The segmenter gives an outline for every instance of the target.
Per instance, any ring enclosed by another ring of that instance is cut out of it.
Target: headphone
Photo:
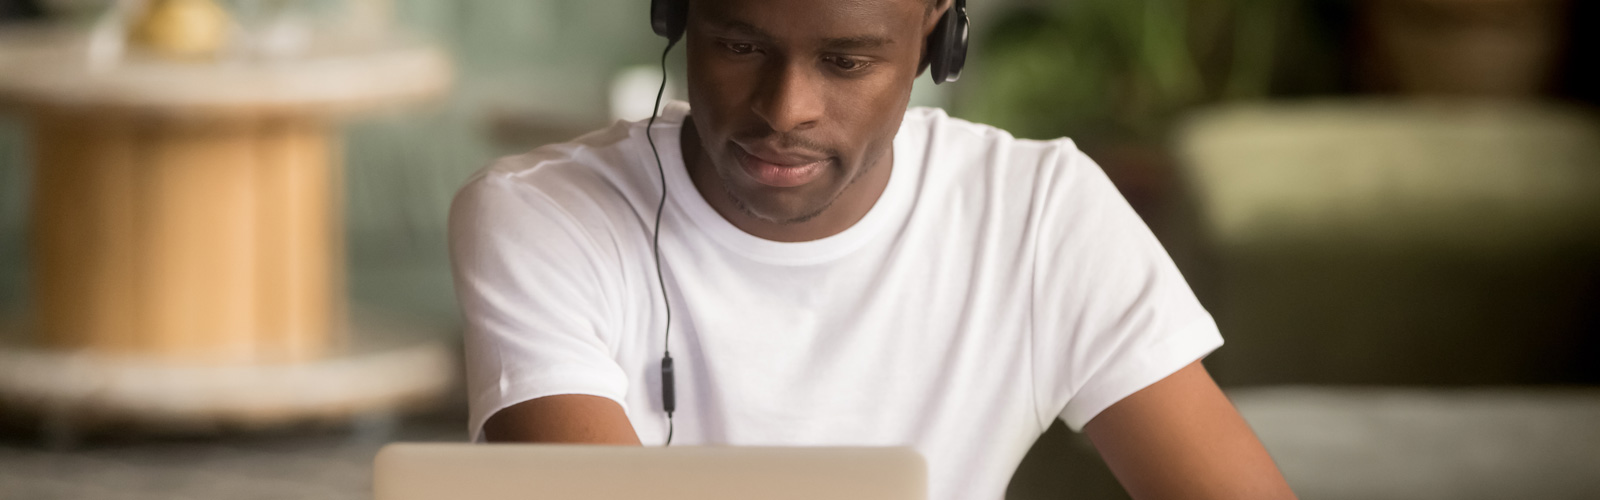
[[[663,357],[661,363],[661,376],[663,409],[668,419],[668,431],[664,446],[670,446],[674,432],[675,390],[673,360],[670,354],[670,336],[671,310],[662,272],[659,244],[661,219],[667,195],[667,183],[659,154],[650,131],[658,115],[666,83],[666,58],[672,47],[681,39],[686,29],[689,0],[651,0],[651,25],[654,32],[668,40],[661,62],[663,77],[646,130],[646,137],[656,161],[662,184],[662,195],[658,202],[652,236],[652,249],[655,261],[655,268],[666,312],[664,330]],[[918,75],[931,67],[933,81],[937,84],[957,81],[964,67],[968,46],[969,21],[966,12],[966,0],[953,0],[953,4],[942,16],[926,41],[924,57],[919,66]]]
[[[942,16],[926,42],[926,55],[919,67],[919,74],[931,66],[933,81],[937,84],[957,81],[964,67],[968,46],[969,21],[966,11],[966,0],[954,0],[952,5]],[[669,47],[680,39],[686,30],[688,7],[688,0],[651,0],[651,26],[655,33],[669,40]]]

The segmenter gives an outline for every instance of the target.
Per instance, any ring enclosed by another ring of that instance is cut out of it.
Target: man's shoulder
[[[538,210],[570,220],[585,227],[611,226],[630,223],[645,207],[653,211],[655,197],[660,189],[653,166],[646,171],[643,161],[650,151],[639,151],[643,128],[638,122],[619,122],[566,142],[545,145],[524,153],[499,158],[472,175],[457,192],[452,207],[452,220],[463,217],[507,217],[506,210]],[[499,204],[468,203],[486,199],[516,200],[510,205]],[[499,208],[483,214],[485,206]]]
[[[499,158],[472,175],[459,191],[458,196],[477,190],[495,189],[516,191],[521,194],[547,197],[563,205],[570,202],[631,204],[633,199],[659,189],[652,167],[647,173],[642,167],[643,157],[637,144],[643,131],[638,123],[619,121],[611,125],[566,142],[545,145],[523,153]]]
[[[944,110],[936,108],[910,108],[901,129],[909,134],[924,153],[921,159],[931,179],[969,188],[997,183],[1026,191],[1034,191],[1040,183],[1061,182],[1075,176],[1100,170],[1069,138],[1033,139],[1019,138],[1001,128],[950,116]]]
[[[636,123],[620,121],[569,141],[545,145],[523,153],[499,158],[478,171],[469,183],[478,181],[482,178],[492,178],[548,192],[554,190],[591,188],[594,182],[616,183],[637,181],[632,177],[638,177],[640,157],[635,141],[641,130]]]

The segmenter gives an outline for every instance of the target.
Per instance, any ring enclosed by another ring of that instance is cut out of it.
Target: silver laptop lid
[[[926,466],[920,454],[909,448],[624,447],[555,445],[402,443],[385,446],[375,460],[374,478],[375,500],[440,500],[469,498],[479,500],[815,500],[926,500]]]

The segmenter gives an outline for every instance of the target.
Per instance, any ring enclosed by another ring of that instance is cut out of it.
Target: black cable
[[[664,446],[670,446],[674,431],[673,415],[675,408],[675,394],[672,359],[670,355],[670,329],[671,315],[670,302],[664,282],[664,277],[661,266],[661,254],[659,246],[660,229],[663,212],[668,193],[667,181],[661,160],[651,132],[655,121],[659,113],[667,79],[666,64],[668,54],[677,40],[669,40],[661,58],[662,79],[649,122],[647,123],[646,136],[657,164],[662,193],[657,208],[653,230],[652,245],[658,282],[662,295],[665,311],[664,337],[662,367],[662,383],[663,405],[668,421],[669,428]]]

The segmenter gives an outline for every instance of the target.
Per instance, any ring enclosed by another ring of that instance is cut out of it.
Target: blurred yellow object
[[[18,113],[30,129],[32,219],[29,312],[15,327],[0,321],[0,408],[49,416],[66,436],[92,426],[142,424],[157,431],[244,428],[403,410],[447,392],[454,369],[442,333],[424,327],[400,332],[389,325],[412,325],[410,320],[348,320],[340,122],[346,117],[443,95],[450,82],[451,66],[441,49],[400,41],[258,64],[179,63],[139,56],[100,69],[82,62],[90,41],[72,31],[39,31],[0,40],[0,113]],[[159,13],[182,5],[151,3],[150,25],[189,15]]]
[[[131,40],[134,45],[165,56],[184,57],[203,57],[215,54],[227,43],[231,22],[229,14],[212,0],[153,0],[136,22],[131,32]]]

